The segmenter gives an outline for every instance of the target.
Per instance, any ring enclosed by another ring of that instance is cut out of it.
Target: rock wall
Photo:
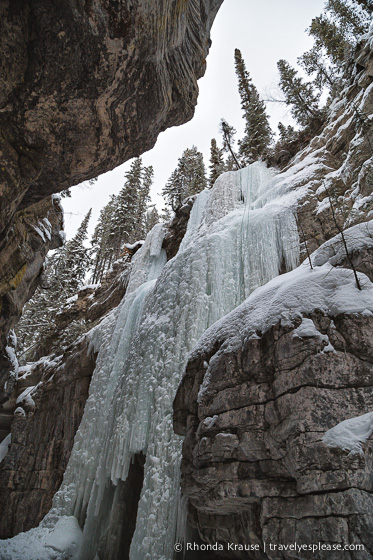
[[[5,337],[22,306],[35,289],[42,261],[39,251],[27,242],[17,251],[19,238],[23,229],[23,216],[49,195],[96,176],[153,147],[159,133],[169,127],[182,124],[192,118],[198,95],[197,79],[204,74],[210,44],[209,33],[215,16],[223,0],[167,0],[160,2],[134,0],[81,0],[47,4],[42,0],[19,1],[5,0],[0,8],[0,264],[7,277],[0,280],[0,295],[4,312],[0,320],[4,334],[1,338],[0,354],[5,346]],[[3,296],[15,288],[19,302],[17,313],[8,321],[7,302]],[[25,272],[25,264],[28,271],[27,289],[18,285]],[[2,377],[5,378],[10,366],[4,355]],[[43,253],[56,244],[47,244]],[[48,215],[45,205],[42,219]]]
[[[12,442],[7,455],[1,464],[0,484],[4,507],[0,522],[0,534],[2,538],[11,536],[37,525],[51,507],[53,495],[59,487],[69,458],[75,434],[80,423],[88,393],[90,380],[95,364],[95,356],[88,352],[88,339],[81,339],[77,345],[58,358],[41,360],[28,371],[24,372],[18,384],[18,391],[4,408],[4,413],[8,411],[13,417],[11,428]],[[30,393],[25,394],[26,389],[32,387]]]
[[[371,313],[359,314],[336,313],[315,309],[290,322],[283,318],[264,332],[247,333],[245,323],[250,324],[250,314],[243,314],[238,323],[229,315],[220,322],[215,333],[193,353],[174,403],[174,431],[184,436],[182,469],[182,491],[189,501],[189,521],[205,543],[222,543],[218,557],[252,559],[326,558],[325,553],[303,550],[298,557],[291,551],[269,550],[269,544],[308,544],[364,545],[364,552],[336,551],[327,552],[328,559],[373,559],[372,482],[371,475],[373,451],[372,436],[363,446],[361,452],[350,453],[348,449],[327,446],[322,439],[326,431],[346,419],[362,415],[373,409],[373,345],[371,336],[373,321]],[[227,550],[227,543],[259,545],[259,551]],[[357,267],[360,260],[360,249],[352,256]],[[311,325],[311,330],[300,332],[300,324]],[[373,256],[373,241],[370,248],[362,252]],[[327,295],[333,303],[334,296],[332,288]],[[268,549],[262,552],[265,541]]]
[[[0,403],[9,396],[12,388],[8,374],[15,368],[6,350],[8,333],[16,324],[21,314],[23,306],[33,294],[38,284],[45,257],[48,251],[62,245],[63,214],[58,198],[47,197],[18,213],[16,218],[4,237],[0,239]]]
[[[53,496],[60,486],[70,455],[75,435],[82,417],[96,358],[89,348],[89,330],[118,305],[126,290],[128,277],[131,265],[127,258],[116,262],[102,283],[96,289],[88,288],[79,292],[77,299],[61,311],[56,322],[58,326],[54,337],[44,341],[43,347],[36,351],[41,354],[38,361],[19,368],[18,376],[0,410],[0,429],[4,437],[11,432],[11,446],[0,466],[0,490],[5,499],[0,522],[0,538],[5,538],[36,526],[50,509]],[[68,343],[72,330],[76,338],[72,344]],[[74,330],[74,326],[78,321],[80,332]]]
[[[345,87],[338,97],[331,104],[328,118],[322,131],[310,141],[308,146],[297,154],[295,158],[278,174],[277,181],[279,186],[287,184],[302,194],[298,198],[298,226],[301,243],[301,257],[306,258],[306,246],[310,253],[338,232],[329,203],[329,192],[340,201],[335,204],[339,225],[345,227],[367,219],[373,203],[373,121],[371,117],[373,113],[373,41],[371,37],[358,47],[354,63],[345,77]]]
[[[212,335],[208,345],[192,355],[174,402],[174,424],[176,433],[184,436],[182,470],[182,491],[188,499],[189,522],[206,544],[222,543],[222,551],[216,551],[217,557],[268,559],[366,559],[373,558],[372,491],[371,475],[373,447],[371,436],[360,454],[326,446],[321,439],[328,429],[346,419],[372,411],[373,353],[371,338],[373,323],[371,314],[339,314],[315,308],[289,324],[280,320],[269,328],[246,337],[242,333],[251,319],[249,315],[238,324],[229,324],[230,316],[221,322],[225,336]],[[359,47],[349,83],[330,109],[330,116],[323,130],[276,176],[274,188],[287,188],[290,205],[297,201],[297,217],[302,259],[317,249],[316,266],[324,264],[323,255],[335,266],[351,268],[351,263],[372,280],[372,231],[367,225],[368,246],[351,246],[351,258],[347,258],[340,239],[336,245],[334,237],[341,228],[370,219],[373,200],[373,53],[371,39]],[[292,543],[361,544],[365,552],[337,551],[302,552],[263,550],[263,542],[286,545]],[[303,319],[311,321],[315,328],[313,336],[298,337],[296,331]],[[257,553],[238,549],[244,543],[258,544]],[[257,305],[270,315],[267,303],[258,300]],[[237,549],[227,549],[227,543],[237,544]],[[332,303],[336,288],[331,287],[330,298]],[[238,347],[233,341],[241,337],[242,342]],[[336,193],[335,201],[331,200],[328,193]],[[332,204],[338,220],[333,219]],[[361,115],[367,120],[362,126]]]

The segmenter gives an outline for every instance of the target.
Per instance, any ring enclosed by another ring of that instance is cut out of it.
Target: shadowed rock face
[[[63,213],[58,199],[47,197],[18,213],[5,235],[0,241],[0,404],[12,392],[12,383],[7,382],[10,372],[14,366],[9,359],[9,355],[6,351],[8,333],[17,323],[24,305],[33,294],[38,285],[45,257],[48,251],[62,245],[62,239],[60,232],[63,228]]]
[[[6,226],[15,210],[25,207],[49,194],[59,191],[109,170],[134,156],[139,155],[153,146],[159,133],[169,127],[187,122],[193,115],[198,93],[197,80],[205,72],[205,61],[210,45],[209,34],[211,26],[222,0],[163,0],[158,2],[134,0],[81,0],[58,3],[33,0],[27,2],[7,0],[0,7],[0,110],[2,207],[1,212],[1,231]]]
[[[316,312],[309,315],[321,336],[299,338],[294,332],[300,321],[292,326],[276,325],[259,337],[246,340],[239,352],[229,351],[229,340],[212,340],[209,354],[198,356],[190,362],[174,403],[176,432],[185,436],[182,466],[182,488],[190,503],[190,523],[197,528],[204,542],[238,543],[263,543],[303,544],[324,543],[364,543],[365,556],[340,551],[327,553],[331,559],[373,558],[372,483],[371,473],[373,452],[372,441],[367,442],[361,455],[326,446],[322,441],[323,433],[343,420],[366,413],[373,407],[373,347],[371,339],[373,320],[371,316],[340,315],[333,317]],[[288,559],[296,557],[290,552],[267,551],[267,555],[240,551],[228,552],[225,548],[227,558],[251,558]],[[209,388],[198,399],[198,393],[206,371],[209,362]],[[315,553],[304,550],[299,557],[325,559],[325,552]],[[324,351],[327,336],[335,351]]]
[[[59,2],[4,0],[0,7],[0,296],[0,383],[4,383],[10,366],[3,352],[7,334],[19,317],[22,307],[36,289],[45,253],[62,242],[55,239],[63,223],[53,223],[53,241],[46,239],[44,249],[35,248],[30,236],[23,235],[23,212],[27,213],[30,227],[36,226],[51,208],[50,195],[105,172],[151,148],[160,132],[172,126],[181,124],[192,118],[198,95],[197,79],[204,74],[210,42],[209,36],[212,23],[223,0],[84,0]],[[9,313],[7,295],[11,291],[17,305]]]
[[[65,469],[69,459],[75,434],[81,420],[95,363],[95,356],[88,351],[89,342],[88,338],[81,338],[77,344],[58,357],[50,360],[46,359],[36,363],[18,383],[18,391],[2,410],[2,418],[7,414],[12,418],[12,446],[1,465],[0,476],[0,487],[4,502],[3,514],[0,520],[0,538],[8,537],[37,525],[51,507],[53,495],[60,486]],[[16,404],[16,397],[28,387],[34,387],[32,394],[32,401],[22,399]],[[18,408],[13,417],[13,409]]]

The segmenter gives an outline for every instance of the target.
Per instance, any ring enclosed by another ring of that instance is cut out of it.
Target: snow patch
[[[21,533],[11,539],[3,540],[0,544],[1,560],[55,560],[58,558],[65,560],[77,560],[82,542],[82,533],[77,520],[75,517],[64,516],[59,519],[54,528],[44,526],[43,521],[39,527],[32,529],[27,532]]]
[[[0,464],[2,460],[3,460],[7,453],[10,445],[11,443],[11,434],[8,434],[3,440],[0,444]]]
[[[33,386],[26,388],[18,397],[15,404],[22,404],[22,406],[26,406],[29,408],[33,408],[35,407],[35,403],[32,397],[32,393],[33,393],[36,387],[37,386]]]
[[[363,454],[363,445],[373,433],[373,412],[370,412],[363,415],[345,420],[341,422],[326,432],[322,439],[325,444],[330,447],[338,447],[351,453],[349,454]]]

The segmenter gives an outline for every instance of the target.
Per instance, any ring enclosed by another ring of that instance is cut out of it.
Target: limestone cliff
[[[276,279],[278,289],[283,291],[280,299],[266,297],[272,282],[252,294],[247,302],[206,333],[192,355],[174,403],[176,432],[183,436],[182,489],[189,502],[189,521],[206,543],[222,543],[221,558],[279,558],[277,550],[263,552],[263,543],[287,544],[297,542],[301,544],[329,543],[363,545],[364,555],[342,550],[327,553],[332,559],[373,558],[372,523],[372,484],[371,479],[372,437],[368,439],[361,451],[336,446],[328,447],[322,440],[328,430],[344,420],[372,411],[373,351],[371,336],[373,324],[371,313],[340,313],[337,305],[338,273],[346,276],[343,282],[351,281],[353,273],[342,268],[329,271],[329,285],[324,307],[319,295],[327,285],[328,269],[323,272],[320,285],[314,290],[317,271],[309,269],[307,280],[300,289],[298,303],[294,305],[301,279],[286,288],[292,273]],[[344,263],[341,241],[334,241],[317,251],[313,261],[321,266],[331,255],[335,267]],[[357,268],[363,254],[372,260],[373,242],[370,232],[365,246],[350,252]],[[258,552],[226,550],[226,543],[242,544],[248,542],[258,545]],[[264,325],[271,316],[268,327],[259,327],[252,318],[264,300],[268,311],[263,310]],[[302,550],[301,558],[325,559],[325,552]],[[281,558],[293,558],[293,551],[282,552]],[[350,240],[357,238],[355,229]],[[368,277],[373,278],[372,265]]]
[[[163,2],[84,0],[45,4],[43,0],[20,2],[5,0],[0,7],[0,194],[0,263],[5,276],[0,283],[3,312],[0,325],[2,330],[0,354],[4,349],[6,335],[36,286],[43,259],[24,234],[23,218],[25,211],[36,227],[39,218],[46,218],[49,201],[36,208],[35,204],[52,194],[107,171],[134,156],[138,156],[153,146],[159,133],[169,127],[181,124],[192,118],[198,95],[197,79],[203,75],[210,43],[209,36],[211,26],[222,0],[180,0]],[[17,290],[11,298],[20,302],[9,318],[8,303],[4,296],[11,290]],[[10,367],[3,354],[3,382]],[[27,267],[27,286],[18,286],[25,273]],[[43,253],[57,245],[47,241]]]
[[[320,289],[313,291],[311,275],[299,294],[298,315],[286,320],[297,293],[297,283],[282,294],[283,308],[273,322],[273,300],[265,298],[267,286],[254,292],[243,306],[222,320],[204,336],[192,354],[174,403],[174,430],[184,437],[182,471],[182,490],[189,503],[189,521],[204,542],[223,544],[217,557],[238,558],[317,558],[348,559],[373,558],[371,476],[372,436],[359,451],[327,446],[322,439],[326,431],[346,419],[363,415],[372,410],[373,354],[371,335],[373,324],[370,312],[351,308],[350,313],[340,312],[334,304],[341,286],[331,284],[326,306],[321,306],[318,296],[328,281],[326,270]],[[283,204],[293,204],[295,199],[302,259],[314,251],[312,262],[319,266],[327,262],[335,267],[353,267],[372,279],[372,223],[360,225],[366,233],[366,242],[359,244],[354,227],[349,233],[351,246],[348,258],[340,237],[333,237],[339,230],[332,209],[347,225],[362,222],[371,217],[373,177],[372,123],[373,103],[373,64],[372,41],[360,47],[351,80],[339,99],[333,103],[326,127],[275,178],[275,188],[290,187]],[[303,552],[263,550],[263,542],[285,545],[295,543],[330,543],[363,545],[365,551]],[[249,330],[258,308],[264,316],[261,328]],[[257,553],[239,550],[243,542],[259,545]],[[285,275],[276,280],[280,290],[288,281]],[[360,118],[363,113],[368,120],[368,126],[362,127]],[[330,191],[338,192],[338,202],[329,196]],[[237,549],[227,549],[227,543],[237,543]]]

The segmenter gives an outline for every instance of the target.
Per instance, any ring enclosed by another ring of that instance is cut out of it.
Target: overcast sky
[[[160,209],[164,206],[159,194],[175,167],[184,149],[196,145],[204,155],[206,168],[209,162],[210,142],[214,136],[219,142],[219,121],[223,117],[238,130],[237,138],[242,135],[244,124],[237,87],[233,56],[235,47],[240,49],[253,81],[262,96],[266,98],[266,91],[275,87],[278,80],[276,61],[283,57],[295,66],[297,57],[312,46],[312,42],[305,31],[314,16],[321,14],[325,0],[247,0],[224,0],[212,28],[212,44],[208,58],[206,75],[199,81],[200,93],[194,118],[189,123],[169,129],[160,135],[154,148],[142,156],[145,165],[153,165],[155,173],[155,183],[152,190],[152,199]],[[93,232],[100,210],[109,200],[111,194],[117,194],[123,185],[125,172],[130,168],[129,161],[114,170],[100,176],[93,187],[84,184],[72,187],[72,198],[62,199],[65,212],[65,228],[68,239],[73,235],[88,210],[93,207],[89,233]],[[277,130],[278,121],[291,122],[288,112],[282,104],[269,103],[267,107],[273,129]]]

